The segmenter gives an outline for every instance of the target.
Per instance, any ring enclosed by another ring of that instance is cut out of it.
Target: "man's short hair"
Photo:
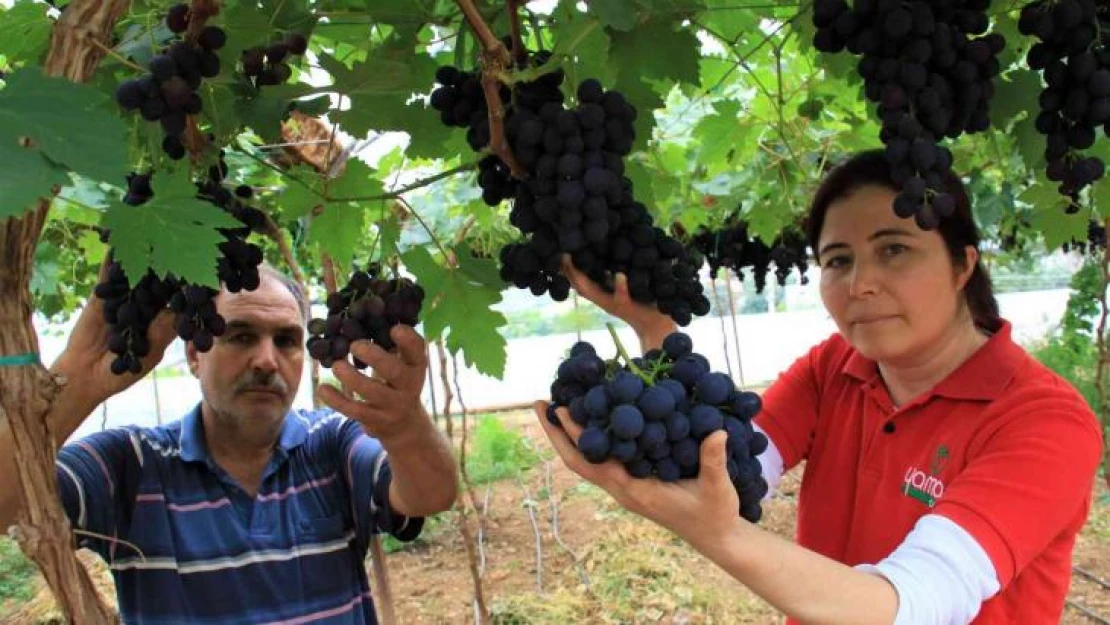
[[[259,267],[260,279],[268,276],[278,280],[293,296],[296,302],[302,318],[302,323],[307,324],[311,316],[307,295],[296,281],[287,275],[266,262],[263,262]]]

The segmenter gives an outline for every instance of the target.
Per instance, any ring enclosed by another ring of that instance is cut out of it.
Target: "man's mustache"
[[[283,395],[288,393],[288,386],[282,378],[275,373],[267,373],[255,371],[250,371],[239,378],[236,382],[233,388],[236,393],[248,391],[265,391],[278,393]]]

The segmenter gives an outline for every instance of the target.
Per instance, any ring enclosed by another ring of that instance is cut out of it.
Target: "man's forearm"
[[[85,387],[78,383],[73,371],[65,362],[58,361],[51,368],[51,373],[65,375],[69,380],[54,398],[47,419],[56,444],[60,445],[66,441],[102,400],[87,394]],[[4,533],[14,521],[23,504],[21,499],[15,457],[14,439],[9,424],[6,419],[0,423],[0,533]]]
[[[422,408],[419,421],[391,440],[382,440],[383,447],[388,451],[392,480],[389,493],[391,506],[395,512],[408,516],[426,516],[447,510],[453,505],[457,494],[457,479],[456,462],[447,439],[438,431],[428,415]]]
[[[898,593],[885,578],[854,569],[755,526],[745,525],[738,521],[736,529],[725,536],[695,538],[689,541],[696,549],[781,612],[806,624],[844,624],[861,625],[893,623],[898,607]]]

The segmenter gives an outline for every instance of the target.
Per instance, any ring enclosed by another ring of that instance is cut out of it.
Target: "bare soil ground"
[[[637,623],[682,624],[707,623],[782,623],[782,618],[772,608],[661,528],[618,509],[603,492],[581,481],[548,453],[548,459],[518,477],[475,488],[474,497],[484,517],[480,553],[483,596],[495,624]],[[387,562],[398,623],[407,624],[474,623],[474,586],[455,512],[432,521],[418,541],[388,555]],[[1081,609],[1110,620],[1110,587],[1099,584],[1110,582],[1110,498],[1100,478],[1095,490],[1096,505],[1076,548],[1073,562],[1092,578],[1076,573],[1063,624],[1099,623]],[[794,471],[784,479],[780,495],[767,506],[761,525],[786,537],[793,536],[795,497],[800,471]],[[0,617],[0,622],[16,625],[58,622],[49,592],[43,587],[33,600]],[[527,414],[509,420],[540,449],[548,449],[543,433]],[[95,574],[105,595],[114,595],[110,575],[96,557],[84,551],[82,557]],[[477,532],[479,519],[471,514],[470,525]]]

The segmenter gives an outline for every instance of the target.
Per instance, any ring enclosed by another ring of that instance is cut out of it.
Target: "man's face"
[[[225,334],[215,339],[212,349],[205,353],[198,353],[189,342],[186,350],[191,369],[200,381],[204,401],[219,419],[228,419],[243,429],[278,424],[291,407],[301,378],[304,355],[304,323],[296,299],[276,277],[264,273],[259,287],[255,291],[234,293],[222,291],[215,300],[218,311],[227,322]]]

